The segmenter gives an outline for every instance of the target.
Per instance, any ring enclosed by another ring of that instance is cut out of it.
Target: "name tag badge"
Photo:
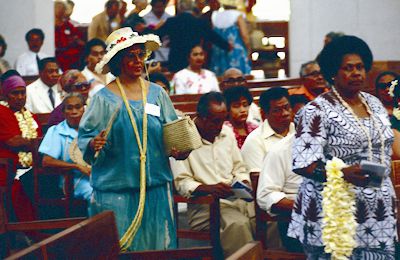
[[[150,115],[157,116],[155,117],[160,117],[160,107],[154,104],[146,103],[145,110],[146,113]]]
[[[389,120],[385,114],[379,114],[378,116],[382,122],[383,124],[383,125],[387,126],[391,126],[391,124]]]

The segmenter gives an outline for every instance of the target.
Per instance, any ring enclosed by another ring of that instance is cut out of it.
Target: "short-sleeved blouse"
[[[353,165],[369,159],[367,135],[363,132],[350,112],[343,106],[332,92],[327,92],[318,97],[303,108],[300,115],[293,147],[293,170],[304,168],[318,160],[326,161],[329,157],[337,157],[343,160],[347,165]],[[387,247],[393,247],[394,241],[397,235],[395,213],[395,194],[390,177],[391,169],[391,159],[393,136],[387,112],[379,100],[368,93],[360,92],[373,112],[373,120],[369,117],[361,119],[361,123],[369,130],[372,138],[373,161],[379,163],[381,152],[381,141],[380,134],[383,134],[386,171],[382,186],[376,189],[370,188],[355,187],[356,199],[356,211],[355,216],[358,224],[356,236],[358,247],[383,250]],[[298,239],[304,244],[315,246],[323,246],[321,235],[322,213],[322,195],[323,183],[305,177],[299,189],[292,215],[292,220],[289,226],[288,235]]]

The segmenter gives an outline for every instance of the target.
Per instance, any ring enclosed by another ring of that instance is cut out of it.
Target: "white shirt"
[[[57,84],[51,87],[55,103],[53,108],[49,96],[49,88],[40,78],[35,81],[26,87],[26,103],[25,107],[30,111],[35,114],[44,113],[48,113],[52,112],[54,108],[58,106],[61,102],[61,94],[58,88]]]
[[[261,171],[263,161],[266,155],[273,145],[285,137],[276,133],[271,127],[266,119],[261,125],[249,134],[244,143],[241,149],[242,156],[247,165],[250,167],[251,171]],[[289,131],[288,134],[295,132],[295,128],[292,122],[289,127]]]
[[[191,152],[189,156],[186,160],[180,161],[172,160],[171,167],[174,174],[174,179],[177,190],[182,196],[190,197],[193,191],[197,189],[197,187],[203,184],[208,185],[213,185],[219,183],[224,183],[230,185],[236,180],[242,181],[246,180],[250,182],[249,172],[243,160],[232,131],[224,125],[221,132],[212,144],[206,140],[202,139],[203,145],[199,148]]]
[[[162,46],[156,51],[155,52],[155,60],[158,61],[168,61],[169,50],[169,38],[168,36],[164,36],[161,40],[162,40]],[[165,12],[164,12],[162,16],[159,19],[152,11],[143,16],[144,21],[145,19],[146,26],[155,26],[159,24],[160,22],[164,22],[169,18],[172,16]]]
[[[300,175],[296,174],[292,171],[292,147],[294,139],[294,132],[281,140],[270,150],[265,158],[262,169],[260,173],[257,190],[257,202],[260,207],[271,214],[271,207],[284,198],[295,200],[299,186],[303,179]]]
[[[207,93],[211,91],[215,91],[220,92],[218,81],[214,73],[208,70],[204,69],[201,70],[200,74],[196,73],[186,68],[176,72],[172,80],[172,83],[175,89],[175,94],[200,94]]]
[[[20,76],[35,76],[39,74],[38,64],[37,63],[36,56],[37,54],[40,59],[42,59],[50,56],[42,52],[35,53],[29,50],[28,51],[20,55],[17,59],[15,65],[16,70],[22,75]]]
[[[248,117],[246,121],[249,122],[250,122],[258,126],[261,124],[262,120],[260,109],[258,105],[253,102],[252,102],[249,108]]]

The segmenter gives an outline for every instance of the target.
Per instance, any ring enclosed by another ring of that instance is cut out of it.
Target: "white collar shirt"
[[[199,185],[213,185],[219,183],[224,183],[230,186],[235,180],[243,181],[245,180],[250,181],[248,169],[243,160],[232,131],[224,125],[222,130],[213,143],[206,140],[202,139],[203,145],[199,148],[193,151],[186,160],[180,161],[172,160],[171,166],[174,176],[175,185],[179,193],[186,197],[190,197],[192,193]]]
[[[26,103],[25,107],[33,113],[37,114],[44,113],[48,113],[52,112],[54,108],[58,106],[61,102],[61,93],[58,88],[57,84],[51,87],[53,94],[55,103],[53,108],[49,96],[49,88],[40,78],[35,81],[26,87]]]
[[[280,141],[270,150],[265,158],[259,178],[257,190],[257,202],[260,207],[271,214],[271,207],[284,198],[295,200],[299,186],[303,179],[300,175],[296,174],[292,171],[292,147],[294,139],[294,133],[287,136]]]
[[[274,144],[281,140],[284,136],[276,133],[271,127],[267,119],[263,123],[248,135],[241,149],[242,156],[247,165],[250,167],[251,171],[260,171],[262,167],[262,163],[268,151],[272,148]],[[295,132],[295,128],[293,123],[290,123],[288,135]]]
[[[41,52],[35,53],[29,50],[28,51],[20,55],[17,59],[15,65],[16,70],[20,73],[21,76],[35,76],[39,74],[38,66],[36,56],[37,54],[40,60],[44,58],[49,57],[47,54]]]

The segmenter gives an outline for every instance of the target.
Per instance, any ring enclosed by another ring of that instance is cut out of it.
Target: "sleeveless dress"
[[[240,70],[245,74],[250,74],[251,68],[247,50],[241,37],[239,28],[237,22],[239,16],[244,14],[236,10],[227,10],[220,12],[213,12],[211,19],[214,31],[215,31],[222,37],[233,45],[233,49],[229,52],[215,46],[213,46],[212,51],[212,55],[210,63],[210,69],[215,72],[217,76],[223,75],[224,71],[230,68],[236,68]]]

